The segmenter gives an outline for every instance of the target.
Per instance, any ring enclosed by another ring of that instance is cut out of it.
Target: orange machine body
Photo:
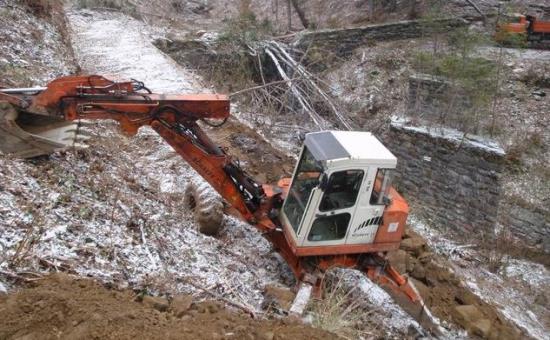
[[[21,111],[40,115],[57,116],[65,120],[96,119],[112,119],[118,121],[125,134],[134,135],[141,126],[150,126],[209,183],[217,190],[239,216],[253,225],[268,239],[287,262],[299,281],[306,281],[318,288],[321,284],[323,272],[334,266],[356,268],[366,273],[372,279],[398,292],[404,293],[415,302],[421,298],[414,294],[405,278],[395,271],[385,260],[382,253],[399,248],[409,208],[405,201],[395,190],[391,189],[393,200],[384,210],[384,222],[399,221],[400,228],[397,232],[387,233],[387,226],[382,224],[372,243],[348,245],[309,247],[298,247],[277,216],[287,194],[291,179],[283,179],[276,185],[262,185],[255,182],[224,150],[213,143],[199,126],[198,119],[210,125],[207,119],[225,119],[229,118],[230,104],[227,96],[212,94],[186,95],[164,95],[151,93],[141,82],[114,82],[100,76],[77,76],[60,78],[48,84],[47,88],[31,96],[0,93],[0,101],[11,103]]]
[[[501,32],[509,34],[520,34],[525,36],[528,41],[542,41],[550,39],[550,21],[542,21],[533,16],[527,15],[522,15],[517,17],[517,21],[513,22],[507,23],[500,25]]]

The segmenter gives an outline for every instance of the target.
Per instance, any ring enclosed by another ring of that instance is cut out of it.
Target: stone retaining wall
[[[448,228],[457,233],[475,233],[482,232],[488,235],[492,235],[498,222],[510,233],[530,246],[534,246],[546,253],[550,253],[550,207],[531,204],[520,198],[508,196],[502,189],[502,177],[507,173],[505,153],[498,145],[481,137],[471,136],[464,138],[464,134],[454,129],[419,127],[403,121],[394,120],[391,124],[389,132],[384,136],[384,142],[398,159],[397,175],[395,182],[399,191],[411,202],[421,209],[422,217],[427,217],[436,227]]]
[[[318,48],[333,51],[340,56],[350,54],[356,48],[377,40],[391,40],[415,38],[424,35],[439,32],[446,32],[466,25],[467,21],[457,18],[435,20],[429,23],[417,20],[405,21],[373,25],[362,27],[342,29],[328,29],[313,31],[307,31],[299,35],[298,39],[293,44],[299,48],[305,50],[311,48]]]
[[[385,137],[385,143],[398,159],[398,172],[396,182],[398,189],[411,201],[422,207],[427,216],[437,226],[448,228],[460,233],[466,233],[482,231],[492,233],[498,217],[498,210],[501,197],[501,178],[504,168],[504,151],[494,143],[478,138],[463,138],[463,134],[455,130],[447,129],[430,129],[410,126],[394,120],[389,132]]]
[[[550,253],[550,208],[547,206],[536,206],[528,203],[518,198],[505,197],[500,204],[500,212],[499,219],[500,223],[508,229],[514,236],[526,241],[529,245],[538,247],[546,253]]]

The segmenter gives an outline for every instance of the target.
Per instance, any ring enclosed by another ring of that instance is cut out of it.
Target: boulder
[[[281,309],[287,311],[289,310],[296,296],[289,288],[276,286],[277,285],[266,285],[264,291],[264,301],[261,306],[265,309]]]
[[[490,320],[484,317],[477,307],[473,305],[463,305],[455,307],[455,315],[458,323],[463,327],[469,332],[473,334],[482,338],[488,338],[491,332],[492,324]]]
[[[419,280],[425,280],[426,278],[426,271],[424,267],[424,266],[419,263],[416,263],[413,268],[410,274],[413,277]]]
[[[409,238],[402,240],[400,248],[408,252],[410,252],[414,253],[418,255],[422,253],[426,245],[426,241],[423,239],[419,237],[415,238]]]
[[[461,305],[455,307],[456,316],[459,322],[463,327],[468,328],[466,325],[469,327],[471,323],[483,318],[483,314],[479,310],[478,308],[473,305]]]
[[[395,251],[393,251],[388,253],[387,258],[389,262],[392,266],[396,268],[397,271],[401,273],[405,273],[407,269],[407,265],[408,255],[405,250],[399,249]]]
[[[490,333],[492,324],[490,320],[488,319],[480,319],[472,324],[471,330],[473,334],[483,338],[488,338]]]

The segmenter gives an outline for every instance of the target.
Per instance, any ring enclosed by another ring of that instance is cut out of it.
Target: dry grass
[[[313,316],[313,326],[329,331],[345,339],[365,339],[377,337],[376,326],[368,322],[369,316],[375,312],[369,309],[365,302],[355,296],[356,287],[351,288],[346,284],[342,273],[328,273],[325,279],[323,290],[324,294],[323,298],[310,303],[309,309]]]

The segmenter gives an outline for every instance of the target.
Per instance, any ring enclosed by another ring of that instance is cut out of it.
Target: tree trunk
[[[292,17],[291,4],[291,0],[287,0],[287,7],[288,25],[288,31],[291,32],[292,30]]]
[[[309,22],[307,19],[303,10],[300,6],[298,2],[298,0],[291,0],[291,2],[298,15],[300,20],[305,29],[309,28]]]

